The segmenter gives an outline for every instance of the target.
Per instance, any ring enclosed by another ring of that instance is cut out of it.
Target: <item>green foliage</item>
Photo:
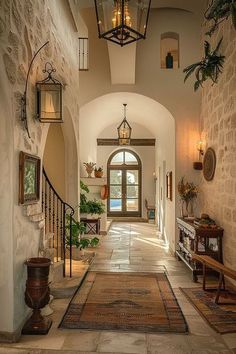
[[[226,56],[219,55],[218,52],[222,42],[223,38],[221,39],[215,49],[215,50],[211,51],[211,47],[209,42],[205,41],[204,49],[205,56],[201,61],[187,67],[182,71],[186,74],[184,82],[195,72],[196,81],[194,85],[194,90],[197,91],[200,86],[202,87],[203,82],[209,79],[212,80],[213,84],[217,82],[219,74],[222,73],[223,64]]]
[[[100,201],[93,199],[95,200],[91,200],[87,201],[86,205],[86,209],[88,214],[97,214],[99,215],[104,213],[105,212],[105,208],[104,204]]]
[[[67,246],[70,246],[70,228],[72,232],[71,237],[71,244],[77,248],[82,249],[84,249],[88,247],[95,247],[97,246],[99,242],[99,238],[95,237],[91,239],[87,238],[81,237],[86,230],[86,227],[84,223],[76,221],[74,218],[67,214],[66,217],[66,242]],[[71,221],[71,226],[70,223],[70,219]]]
[[[97,214],[99,215],[104,213],[105,212],[105,208],[104,204],[100,201],[93,199],[95,200],[88,200],[87,197],[85,193],[87,193],[89,193],[89,190],[86,184],[84,184],[81,180],[80,183],[80,187],[81,189],[84,193],[81,192],[80,195],[80,211],[81,213],[92,214]]]
[[[94,171],[95,169],[95,172],[102,172],[103,171],[103,167],[95,167]]]
[[[205,19],[209,21],[213,21],[212,25],[211,25],[209,30],[206,34],[211,36],[215,31],[218,28],[219,24],[226,20],[230,16],[231,16],[234,27],[236,30],[236,0],[211,0],[210,4],[205,13]]]

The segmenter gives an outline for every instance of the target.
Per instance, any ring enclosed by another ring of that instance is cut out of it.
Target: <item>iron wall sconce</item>
[[[197,142],[197,149],[199,153],[199,161],[193,163],[193,168],[196,170],[202,170],[203,168],[203,164],[201,160],[201,159],[204,154],[205,147],[205,143],[201,140]]]
[[[130,145],[132,128],[131,127],[126,118],[126,110],[127,104],[123,104],[124,108],[124,118],[120,125],[119,125],[117,129],[118,133],[118,139],[119,145]]]
[[[49,42],[48,40],[47,42],[42,45],[36,52],[33,57],[30,63],[29,68],[27,74],[24,92],[22,97],[21,100],[21,120],[27,132],[29,138],[30,138],[30,134],[28,126],[27,111],[27,96],[28,82],[31,69],[34,61],[39,53]]]
[[[36,83],[37,101],[37,117],[41,123],[63,123],[62,114],[62,84],[56,79],[51,75],[56,72],[51,63],[47,62],[43,71],[43,73],[47,73],[47,77],[43,80]]]
[[[144,0],[140,1],[132,0],[94,0],[95,6],[98,29],[99,38],[104,38],[117,44],[123,46],[136,41],[140,39],[145,39],[151,3],[151,0]]]

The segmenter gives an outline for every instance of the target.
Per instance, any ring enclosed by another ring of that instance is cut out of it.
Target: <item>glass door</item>
[[[108,210],[108,216],[141,216],[141,163],[138,157],[132,152],[124,149],[112,155],[108,164],[108,181],[109,187]]]

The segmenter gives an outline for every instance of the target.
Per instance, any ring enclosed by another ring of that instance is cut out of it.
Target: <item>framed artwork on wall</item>
[[[171,202],[172,200],[172,172],[167,172],[166,177],[166,198],[170,200]]]
[[[19,204],[24,205],[36,203],[40,200],[40,171],[41,161],[39,157],[28,154],[21,151],[19,158]]]

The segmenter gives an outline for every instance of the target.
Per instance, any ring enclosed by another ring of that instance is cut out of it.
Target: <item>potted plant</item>
[[[105,205],[100,201],[95,199],[93,200],[89,200],[87,201],[85,209],[86,209],[88,215],[86,216],[89,218],[97,218],[97,217],[105,212]]]
[[[99,168],[95,167],[94,172],[95,177],[98,178],[102,178],[103,176],[103,167],[97,167]]]
[[[71,216],[67,215],[66,232],[66,243],[67,247],[70,247],[70,243],[71,241],[72,249],[72,257],[75,261],[76,260],[80,259],[84,254],[84,252],[85,248],[97,246],[99,242],[99,238],[95,237],[91,239],[87,238],[84,237],[84,232],[86,231],[86,227],[84,223],[82,222],[76,221],[72,216],[72,220],[71,231],[72,229],[71,240],[70,237],[70,217]]]

